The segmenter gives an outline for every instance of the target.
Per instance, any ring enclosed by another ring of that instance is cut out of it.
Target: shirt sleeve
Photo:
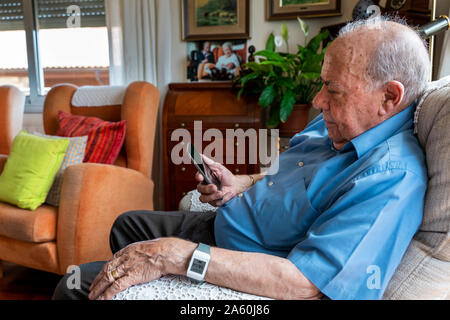
[[[395,169],[379,172],[372,169],[350,183],[345,192],[325,211],[316,220],[306,234],[304,240],[297,244],[287,258],[325,295],[334,300],[352,300],[381,299],[384,291],[416,231],[421,223],[426,185],[422,178],[406,170]]]

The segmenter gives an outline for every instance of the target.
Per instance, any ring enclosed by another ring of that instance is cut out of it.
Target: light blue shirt
[[[347,143],[340,152],[334,148],[328,134],[322,115],[313,120],[304,131],[294,136],[290,142],[290,149],[279,156],[279,172],[275,175],[267,176],[244,193],[242,197],[236,197],[219,209],[215,222],[216,246],[232,250],[264,253],[289,259],[320,291],[331,299],[380,299],[416,231],[421,223],[427,182],[427,175],[424,155],[413,132],[413,117],[416,105],[413,104],[405,110]]]

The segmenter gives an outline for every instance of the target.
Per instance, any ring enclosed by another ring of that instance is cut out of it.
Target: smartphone
[[[192,160],[194,165],[203,177],[204,178],[204,182],[203,183],[207,185],[209,184],[213,184],[217,186],[218,190],[221,190],[221,183],[212,170],[203,161],[201,156],[190,142],[187,145],[187,152]]]

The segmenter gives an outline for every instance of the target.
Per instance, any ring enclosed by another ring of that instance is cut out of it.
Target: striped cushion
[[[116,161],[125,139],[126,125],[126,121],[114,122],[108,122],[95,117],[89,117],[74,115],[60,111],[58,112],[59,125],[59,129],[56,135],[66,137],[75,137],[87,135],[88,137],[85,155],[83,162],[95,163],[112,164]]]
[[[64,175],[66,168],[72,165],[81,164],[83,161],[88,137],[86,136],[81,137],[69,138],[70,141],[60,168],[57,173],[53,182],[53,184],[48,194],[45,203],[55,206],[59,206],[60,200]],[[40,134],[38,134],[45,137],[57,139],[62,137],[49,136]]]

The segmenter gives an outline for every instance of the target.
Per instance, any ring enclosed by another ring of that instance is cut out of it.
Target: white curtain
[[[445,39],[443,45],[441,56],[440,66],[438,75],[438,79],[445,77],[450,75],[450,30],[445,33]],[[450,12],[449,15],[450,17]]]
[[[161,131],[161,111],[168,84],[171,80],[171,54],[172,16],[174,10],[173,6],[178,4],[173,1],[163,0],[106,0],[105,5],[110,47],[110,85],[127,85],[134,81],[146,81],[158,87],[161,94],[160,110],[157,123],[152,175],[155,185],[155,193],[154,197],[156,209],[162,209],[163,203],[163,177]]]
[[[105,4],[110,46],[110,85],[126,85],[134,81],[146,81],[163,88],[170,80],[170,59],[171,43],[170,39],[171,27],[171,1],[163,0],[106,0]]]

